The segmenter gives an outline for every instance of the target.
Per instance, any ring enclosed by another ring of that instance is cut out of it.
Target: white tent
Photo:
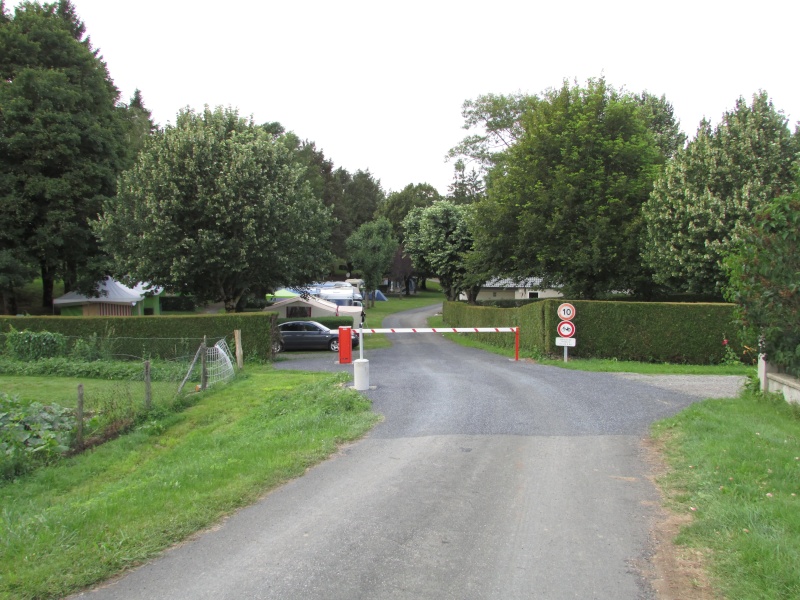
[[[64,307],[62,306],[82,305],[88,303],[126,304],[131,306],[144,299],[144,293],[129,288],[118,282],[110,277],[107,277],[98,287],[98,291],[100,295],[97,297],[89,297],[74,291],[53,300],[54,305]]]
[[[162,292],[161,288],[154,287],[149,284],[139,284],[133,289],[127,287],[110,277],[108,277],[98,285],[99,296],[92,297],[73,291],[53,300],[54,307],[60,308],[62,315],[75,316],[119,316],[140,315],[151,308],[145,309],[145,296],[157,296]],[[155,314],[161,314],[159,309]]]

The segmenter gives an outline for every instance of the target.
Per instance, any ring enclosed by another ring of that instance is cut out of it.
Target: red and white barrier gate
[[[478,327],[476,328],[392,328],[370,329],[360,329],[364,334],[369,333],[471,333],[515,333],[515,360],[519,361],[519,327]]]

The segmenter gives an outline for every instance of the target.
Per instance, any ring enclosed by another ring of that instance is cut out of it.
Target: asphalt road
[[[343,599],[644,599],[656,597],[642,570],[652,551],[648,530],[657,514],[658,494],[650,481],[640,442],[652,421],[673,414],[702,396],[725,396],[736,390],[736,380],[727,378],[670,380],[568,371],[500,357],[453,344],[437,334],[397,334],[390,349],[367,351],[374,409],[386,417],[365,439],[346,447],[332,458],[210,530],[110,584],[77,596],[97,600],[166,599]],[[333,353],[298,354],[277,364],[281,369],[352,370],[352,365],[337,365]],[[389,326],[424,326],[430,308],[397,315]]]

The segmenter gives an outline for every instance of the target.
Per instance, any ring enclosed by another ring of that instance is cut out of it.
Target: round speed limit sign
[[[563,321],[559,323],[557,329],[558,333],[561,337],[568,338],[572,337],[575,333],[576,329],[574,324],[568,321]]]
[[[573,305],[569,303],[562,303],[558,308],[557,313],[559,318],[563,321],[571,321],[575,315],[576,311]]]

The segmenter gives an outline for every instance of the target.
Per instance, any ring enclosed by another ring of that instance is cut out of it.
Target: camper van
[[[362,306],[363,297],[357,288],[345,282],[326,282],[317,288],[317,295],[322,299],[327,300],[341,306]]]

